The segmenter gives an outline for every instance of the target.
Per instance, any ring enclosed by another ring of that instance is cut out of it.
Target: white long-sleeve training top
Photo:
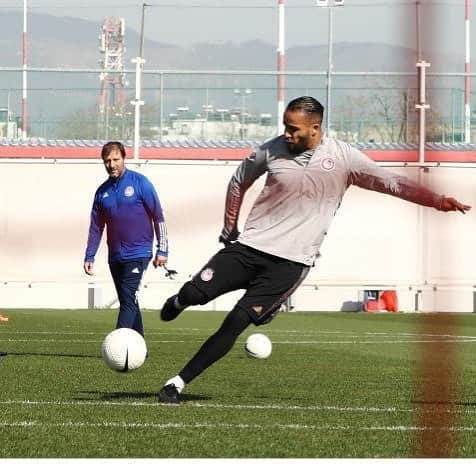
[[[437,207],[443,197],[404,177],[379,166],[371,159],[348,143],[325,137],[315,150],[296,155],[289,151],[282,135],[260,146],[238,166],[228,185],[225,209],[224,234],[230,236],[236,233],[239,214],[245,192],[262,174],[267,173],[266,181],[247,218],[243,231],[237,240],[245,245],[270,254],[307,265],[313,265],[327,231],[347,189],[351,185],[395,196],[424,206]]]

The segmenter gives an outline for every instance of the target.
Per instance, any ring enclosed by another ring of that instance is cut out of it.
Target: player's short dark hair
[[[114,150],[118,150],[120,153],[123,159],[125,158],[126,154],[126,152],[124,146],[121,142],[117,141],[111,141],[107,143],[102,147],[101,156],[102,160],[106,159],[111,153]]]
[[[285,110],[295,111],[299,110],[309,115],[318,115],[321,122],[324,114],[324,108],[321,103],[314,98],[309,96],[301,96],[290,101]]]

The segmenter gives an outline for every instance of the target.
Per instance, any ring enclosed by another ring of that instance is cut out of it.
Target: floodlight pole
[[[145,104],[141,99],[141,88],[142,90],[141,80],[142,68],[145,61],[143,57],[144,37],[144,22],[146,3],[142,3],[141,29],[140,34],[140,45],[139,56],[133,59],[131,62],[136,64],[135,73],[135,99],[131,103],[134,107],[134,151],[133,158],[135,161],[139,160],[140,127],[140,107]]]
[[[422,57],[421,40],[421,28],[420,24],[421,12],[420,14],[421,2],[417,0],[415,4],[416,8],[416,32],[417,54],[417,62],[421,61]]]
[[[22,46],[22,61],[23,65],[22,78],[22,138],[25,139],[27,138],[27,129],[28,125],[27,120],[27,0],[23,0],[23,23]]]
[[[418,153],[419,173],[418,178],[420,186],[425,184],[425,175],[428,169],[425,165],[426,126],[426,110],[430,108],[430,105],[426,103],[426,68],[431,67],[430,63],[420,59],[416,64],[418,70],[419,92],[418,103],[414,106],[419,112],[419,153]],[[419,253],[418,266],[418,274],[421,285],[426,284],[426,280],[428,259],[428,211],[426,207],[418,207],[418,231],[417,240]],[[423,310],[422,293],[419,289],[415,296],[415,311],[420,312]]]
[[[471,109],[470,105],[471,95],[470,61],[470,0],[465,0],[465,105],[464,138],[465,143],[471,143],[471,125],[470,121],[471,115]]]
[[[333,64],[332,66],[333,28],[333,6],[329,6],[328,9],[328,61],[327,74],[326,97],[326,107],[327,111],[326,116],[326,132],[329,137],[331,128],[331,90],[332,72]]]
[[[420,60],[416,65],[418,69],[419,87],[419,96],[418,103],[414,106],[419,112],[419,164],[424,165],[425,161],[425,153],[426,131],[426,110],[430,108],[430,105],[426,103],[426,68],[431,67],[430,63]]]
[[[164,106],[163,108],[164,100],[164,74],[162,71],[160,74],[160,111],[159,116],[160,114],[159,123],[159,128],[160,126],[159,134],[159,138],[162,139],[163,137],[163,122]]]
[[[419,168],[418,173],[418,182],[420,186],[424,186],[426,181],[425,177],[429,169],[425,165],[426,125],[426,110],[430,108],[430,105],[426,103],[426,68],[431,67],[430,63],[423,60],[421,36],[421,2],[416,0],[416,41],[417,53],[416,64],[418,76],[418,97],[415,107],[419,113],[419,136],[418,140],[419,144],[418,159]],[[417,212],[417,236],[416,236],[418,255],[417,266],[417,274],[420,286],[427,284],[426,280],[428,263],[428,209],[425,207],[418,207]],[[415,296],[415,312],[422,312],[423,308],[423,294],[422,289],[417,289]]]
[[[323,7],[328,8],[328,56],[327,73],[326,96],[326,134],[329,135],[331,130],[331,102],[332,80],[332,75],[333,65],[332,61],[333,51],[333,11],[335,7],[339,7],[344,5],[344,0],[316,0],[316,5],[319,7]]]
[[[285,98],[285,77],[284,73],[285,67],[285,11],[284,0],[278,0],[278,38],[277,61],[278,76],[277,79],[277,135],[281,129],[285,105],[284,106]]]

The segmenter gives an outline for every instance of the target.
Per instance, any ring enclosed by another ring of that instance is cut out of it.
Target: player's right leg
[[[221,295],[231,291],[245,287],[247,282],[253,276],[253,271],[249,264],[249,260],[247,248],[237,242],[225,248],[224,248],[214,255],[198,274],[194,276],[191,280],[184,284],[178,293],[168,298],[162,307],[160,315],[162,321],[170,321],[174,319],[186,308],[193,305],[203,305]]]
[[[142,335],[144,335],[142,320],[138,300],[138,292],[143,274],[147,267],[149,259],[139,259],[116,263],[110,263],[110,267],[118,294],[120,305],[116,328],[130,328],[135,330]]]
[[[162,321],[169,321],[174,320],[186,307],[193,305],[206,304],[209,300],[205,294],[193,284],[193,281],[189,281],[183,285],[178,294],[176,294],[168,298],[162,307],[160,315]]]

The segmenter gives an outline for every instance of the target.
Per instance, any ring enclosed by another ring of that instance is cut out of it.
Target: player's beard
[[[294,154],[300,154],[302,153],[309,148],[307,145],[307,140],[306,142],[303,138],[296,143],[286,142],[289,151]]]

